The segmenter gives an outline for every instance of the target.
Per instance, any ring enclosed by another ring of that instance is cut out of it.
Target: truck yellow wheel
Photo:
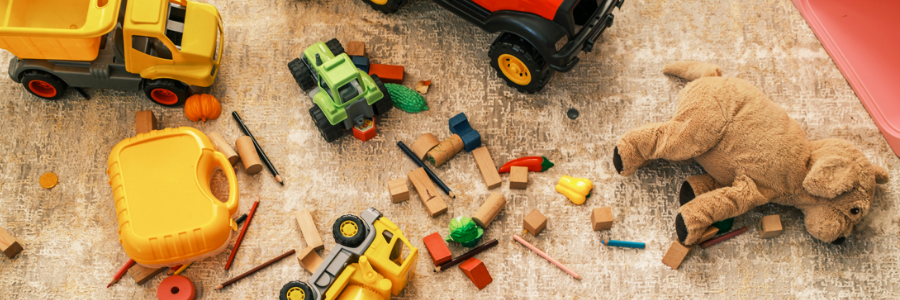
[[[352,221],[348,220],[349,221],[344,221],[341,225],[340,229],[342,234],[347,237],[352,237],[356,235],[358,231],[358,227],[356,223]]]
[[[374,9],[382,12],[383,13],[393,13],[397,11],[407,0],[362,0]]]
[[[501,54],[498,59],[498,64],[503,74],[511,81],[519,85],[528,85],[531,81],[531,75],[527,67],[519,58],[509,54]]]
[[[299,281],[290,281],[282,287],[279,293],[279,300],[313,300],[314,295],[310,287],[306,283]]]
[[[304,300],[306,295],[305,292],[301,289],[297,287],[292,287],[287,293],[287,298],[290,300]]]

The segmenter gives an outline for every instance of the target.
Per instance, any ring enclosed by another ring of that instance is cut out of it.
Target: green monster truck
[[[327,42],[318,42],[305,49],[301,58],[295,59],[288,63],[289,70],[301,89],[308,94],[314,105],[310,108],[309,112],[322,137],[328,142],[335,141],[354,126],[363,126],[366,119],[383,114],[393,108],[393,100],[378,75],[369,75],[355,66],[337,39],[333,39]]]

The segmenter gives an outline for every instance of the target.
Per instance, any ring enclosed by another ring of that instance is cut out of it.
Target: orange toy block
[[[492,282],[492,278],[489,273],[482,261],[476,258],[471,258],[463,262],[459,266],[470,280],[474,283],[479,290],[482,289]]]
[[[391,65],[375,64],[370,64],[369,75],[378,75],[382,82],[386,83],[403,84],[403,77],[404,67],[402,66]]]
[[[442,238],[439,233],[435,232],[427,236],[423,239],[424,244],[431,256],[435,266],[439,266],[451,260],[452,259],[452,255],[449,249]]]

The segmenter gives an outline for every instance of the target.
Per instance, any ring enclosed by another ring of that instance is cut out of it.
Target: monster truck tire
[[[385,113],[392,109],[394,105],[392,98],[384,84],[377,75],[373,74],[371,77],[382,93],[383,93],[384,97],[375,103],[373,108],[376,115],[380,115]]]
[[[336,140],[343,136],[344,130],[338,125],[331,125],[327,118],[318,106],[314,104],[312,108],[310,108],[309,112],[319,132],[323,139],[327,142],[331,142]]]
[[[316,86],[316,82],[313,76],[308,67],[301,59],[296,58],[287,64],[292,76],[303,91],[306,92]]]
[[[506,81],[507,85],[516,89],[520,92],[531,94],[540,91],[549,81],[552,76],[553,71],[546,67],[545,61],[535,48],[526,40],[514,34],[504,33],[499,36],[491,46],[488,54],[491,61],[491,65],[497,73],[498,77]]]

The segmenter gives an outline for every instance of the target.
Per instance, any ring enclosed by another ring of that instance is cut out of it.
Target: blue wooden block
[[[451,132],[460,136],[464,143],[464,148],[468,153],[481,146],[481,134],[472,128],[467,119],[467,117],[463,112],[449,119],[449,128]]]
[[[354,64],[358,69],[362,70],[367,73],[369,72],[370,61],[367,57],[357,56],[351,56],[351,59]]]

